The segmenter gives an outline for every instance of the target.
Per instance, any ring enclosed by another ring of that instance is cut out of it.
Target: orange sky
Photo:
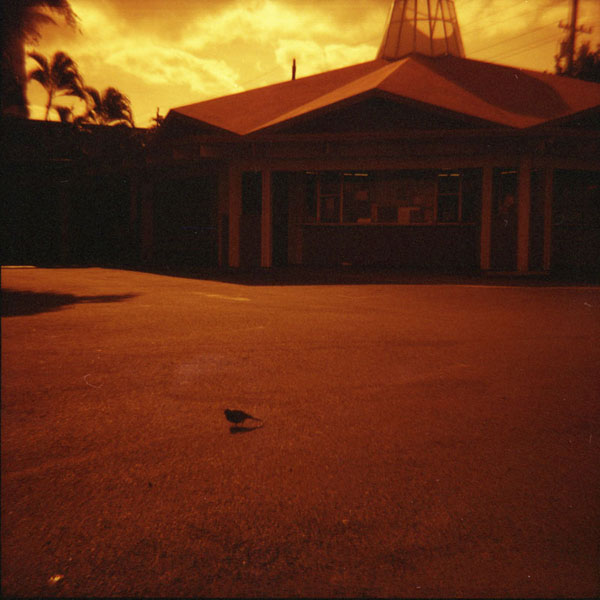
[[[391,0],[69,0],[80,19],[80,31],[73,31],[63,25],[44,27],[37,51],[50,56],[57,50],[64,50],[77,62],[87,84],[102,90],[109,86],[116,87],[131,98],[136,125],[147,127],[158,106],[163,116],[170,108],[290,79],[292,58],[297,57],[298,77],[374,59],[382,36]],[[532,69],[553,71],[555,55],[565,32],[558,28],[559,21],[568,22],[570,0],[454,0],[467,57]],[[579,41],[590,40],[594,49],[600,42],[600,0],[580,0],[579,24],[594,26],[593,34],[579,34]],[[31,82],[28,90],[32,118],[41,118],[46,97],[39,83]],[[78,101],[68,98],[62,102],[79,110]]]

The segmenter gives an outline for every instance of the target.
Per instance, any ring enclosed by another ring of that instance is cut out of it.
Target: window
[[[405,225],[416,223],[433,223],[436,188],[435,173],[428,171],[403,171],[401,172],[388,172],[380,174],[376,182],[376,210],[378,223],[393,223]]]
[[[440,172],[437,176],[437,209],[436,222],[441,223],[458,223],[471,224],[476,222],[482,189],[482,170],[474,168],[457,171]]]
[[[461,192],[462,178],[460,173],[456,172],[439,173],[437,183],[437,222],[442,223],[455,223],[461,221]]]
[[[318,179],[318,210],[317,221],[324,223],[340,223],[340,212],[342,193],[341,178],[339,173],[323,173]]]
[[[371,203],[370,184],[369,174],[365,173],[343,173],[343,222],[348,223],[367,223],[371,222],[373,214]]]
[[[306,188],[304,200],[304,223],[360,223],[371,222],[372,214],[369,174],[365,173],[316,172],[307,172],[305,176]]]
[[[481,169],[471,169],[439,172],[430,169],[426,170],[363,172],[307,172],[304,208],[304,223],[350,224],[372,224],[423,225],[471,223],[475,221],[481,194]]]

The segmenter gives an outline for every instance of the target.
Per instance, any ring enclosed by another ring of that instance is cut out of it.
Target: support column
[[[228,262],[230,267],[240,267],[240,226],[242,203],[242,172],[237,166],[233,166],[226,170],[229,217],[229,236],[228,241],[229,251]]]
[[[518,272],[525,272],[529,271],[529,249],[530,227],[531,199],[531,157],[527,155],[523,155],[520,160],[518,178],[518,219],[517,242],[517,268]]]
[[[272,267],[272,205],[271,182],[271,171],[265,168],[262,172],[262,191],[261,214],[261,267]]]
[[[553,192],[553,188],[554,170],[551,168],[546,168],[544,174],[544,231],[543,254],[543,268],[545,271],[549,271],[551,267],[552,230],[552,214]]]
[[[492,198],[493,176],[493,167],[487,164],[483,169],[482,193],[481,206],[481,221],[480,244],[480,268],[485,271],[491,269],[491,235],[492,213]]]

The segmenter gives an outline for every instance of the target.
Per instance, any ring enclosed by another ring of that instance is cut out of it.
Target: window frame
[[[323,171],[307,171],[306,175],[314,176],[314,193],[316,208],[314,218],[308,218],[308,213],[304,212],[303,223],[307,225],[352,225],[359,226],[378,225],[401,226],[418,226],[475,225],[477,220],[476,215],[468,221],[463,221],[464,212],[465,190],[470,188],[465,185],[465,169],[426,169],[435,179],[435,197],[432,203],[433,219],[429,221],[419,221],[401,222],[398,215],[395,221],[380,221],[378,215],[380,207],[388,205],[377,203],[376,185],[378,172],[341,170]],[[354,177],[362,177],[366,179],[368,194],[368,201],[371,207],[371,217],[360,218],[355,221],[344,220],[345,214],[345,202],[346,198],[345,181]],[[441,204],[445,200],[452,199],[456,202],[456,218],[441,220],[442,215]],[[335,204],[332,213],[332,220],[324,220],[323,201],[332,200]],[[457,178],[457,189],[445,191],[441,185],[444,177]],[[385,171],[389,173],[404,173],[400,171]],[[394,207],[399,211],[402,207]]]

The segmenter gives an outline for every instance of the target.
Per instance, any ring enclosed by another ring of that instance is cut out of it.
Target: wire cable
[[[497,46],[504,45],[508,42],[531,34],[551,26],[556,27],[556,23],[549,23],[526,31],[522,33],[504,39],[500,41],[490,45],[481,48],[477,50],[471,50],[469,54],[477,54],[488,50]]]

